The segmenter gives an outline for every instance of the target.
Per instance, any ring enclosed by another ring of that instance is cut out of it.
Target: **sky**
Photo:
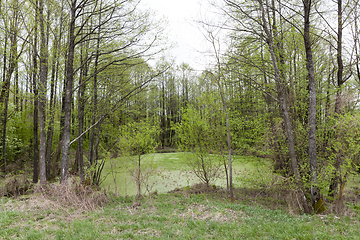
[[[180,64],[184,62],[189,64],[193,68],[197,70],[204,69],[208,63],[209,60],[206,58],[206,54],[209,50],[209,44],[205,39],[196,22],[197,21],[208,18],[209,12],[206,7],[208,0],[142,0],[141,7],[154,10],[159,18],[163,16],[167,19],[168,23],[167,30],[169,40],[175,44],[175,46],[170,52],[171,56],[176,57],[176,63]]]

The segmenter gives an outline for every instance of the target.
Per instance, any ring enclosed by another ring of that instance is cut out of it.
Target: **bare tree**
[[[216,61],[217,73],[214,77],[218,87],[220,96],[221,98],[223,110],[225,114],[226,124],[227,137],[228,153],[228,167],[229,172],[227,174],[227,169],[225,169],[226,173],[226,175],[229,174],[227,177],[228,177],[227,181],[229,182],[229,188],[230,198],[233,199],[234,197],[233,189],[232,162],[232,149],[231,144],[230,123],[229,116],[226,101],[224,94],[222,79],[222,69],[220,55],[220,50],[218,46],[217,48],[217,42],[214,35],[212,31],[208,30],[207,35],[207,39],[211,44],[213,48],[215,56]]]

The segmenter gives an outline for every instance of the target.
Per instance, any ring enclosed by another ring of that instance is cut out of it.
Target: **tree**
[[[44,0],[39,0],[39,7],[37,10],[39,16],[40,32],[40,62],[39,85],[39,116],[40,138],[39,165],[40,167],[40,183],[45,185],[46,181],[46,128],[45,124],[46,120],[46,108],[47,88],[48,66],[48,45],[47,47],[48,42],[45,30],[44,7]]]
[[[198,98],[198,103],[189,105],[188,108],[183,110],[182,121],[175,125],[175,131],[179,140],[178,145],[182,151],[191,153],[187,157],[186,162],[187,164],[198,178],[209,187],[209,186],[219,175],[219,170],[221,166],[221,153],[225,148],[227,140],[225,132],[226,127],[224,115],[220,108],[221,102],[218,95],[216,96],[214,92],[209,92]]]
[[[106,2],[82,1],[83,2],[72,1],[69,9],[71,18],[69,24],[69,35],[66,71],[66,82],[64,102],[64,131],[62,141],[61,182],[66,184],[69,170],[69,151],[71,143],[80,138],[87,132],[96,126],[98,134],[100,131],[100,125],[109,112],[118,108],[130,97],[142,90],[157,74],[150,74],[147,80],[138,84],[125,93],[108,108],[108,112],[97,117],[97,121],[81,134],[74,140],[70,141],[71,129],[71,106],[74,80],[75,74],[80,68],[74,68],[75,51],[76,47],[83,42],[92,41],[98,42],[102,47],[89,54],[89,57],[83,64],[91,60],[94,56],[99,58],[98,66],[88,71],[92,73],[80,84],[84,84],[91,79],[96,79],[100,73],[112,67],[123,67],[123,71],[139,64],[145,64],[141,58],[153,55],[152,47],[157,43],[157,36],[150,36],[150,34],[156,26],[151,26],[148,20],[148,14],[142,14],[136,15],[137,2],[133,2],[128,0],[125,0],[120,3],[113,1]],[[112,99],[118,93],[119,89],[117,88],[110,92]],[[95,143],[93,152],[96,152],[98,144]],[[80,16],[87,21],[77,21]],[[85,32],[79,31],[88,27],[91,27]],[[89,26],[87,23],[92,21],[95,23]],[[151,42],[143,43],[150,38]],[[100,139],[99,133],[96,138]],[[94,86],[96,90],[98,86]]]
[[[300,190],[302,195],[300,198],[305,212],[309,213],[309,211],[306,201],[302,178],[299,171],[295,148],[296,145],[293,132],[293,128],[286,99],[286,88],[284,71],[283,49],[282,40],[278,34],[276,24],[270,25],[271,14],[275,14],[276,9],[270,5],[268,0],[260,0],[252,1],[253,5],[243,4],[236,1],[226,0],[224,1],[228,9],[224,12],[237,24],[234,30],[237,31],[252,34],[263,41],[267,44],[273,69],[273,74],[277,92],[277,99],[279,103],[285,127],[289,153],[289,157],[291,161],[291,166],[297,186]],[[247,19],[243,22],[243,18]]]
[[[318,185],[318,180],[317,159],[316,154],[317,150],[316,145],[316,87],[312,47],[310,35],[310,16],[312,4],[312,0],[303,0],[304,8],[304,38],[306,57],[307,62],[306,65],[308,73],[309,87],[309,155],[310,163],[311,185],[311,195],[312,201],[314,206],[320,199],[320,193]],[[319,209],[315,209],[316,211]]]
[[[149,119],[143,121],[130,123],[122,127],[118,145],[128,161],[131,162],[132,174],[136,184],[137,188],[137,197],[142,196],[142,186],[149,184],[149,178],[153,172],[153,168],[144,168],[142,163],[144,159],[149,153],[153,153],[158,144],[156,140],[159,130],[157,124],[150,124],[151,120]]]
[[[210,72],[213,76],[217,85],[221,99],[222,104],[222,108],[225,114],[226,126],[227,139],[228,155],[228,162],[229,174],[227,170],[226,164],[224,164],[225,168],[226,176],[228,184],[230,196],[231,199],[235,198],[234,197],[233,189],[232,164],[232,151],[231,140],[230,127],[230,123],[227,105],[223,88],[222,78],[223,78],[222,72],[222,68],[221,64],[220,55],[219,50],[220,52],[219,45],[217,48],[217,43],[220,41],[216,41],[215,36],[214,36],[212,31],[209,30],[207,33],[208,34],[207,39],[211,44],[213,48],[216,61],[216,65],[217,71],[216,75]]]

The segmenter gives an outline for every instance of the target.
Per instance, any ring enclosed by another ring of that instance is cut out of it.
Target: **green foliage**
[[[31,145],[33,136],[32,125],[31,111],[27,110],[20,112],[16,112],[13,107],[10,103],[9,110],[10,114],[9,119],[7,125],[6,144],[6,148],[7,158],[8,163],[13,162],[18,162],[16,163],[24,162],[27,160]],[[2,146],[0,146],[1,152],[2,150]],[[23,161],[17,161],[21,159]]]
[[[125,167],[131,174],[133,179],[136,183],[138,190],[138,195],[141,196],[141,188],[144,187],[149,193],[153,185],[149,179],[156,173],[156,169],[155,164],[151,161],[147,161],[143,164],[145,156],[147,157],[152,156],[148,154],[155,151],[155,149],[158,145],[157,141],[157,137],[159,130],[156,123],[154,125],[149,121],[134,122],[126,125],[122,127],[120,131],[122,135],[119,138],[118,146],[125,162],[123,163]]]
[[[186,161],[198,178],[209,186],[210,182],[214,181],[218,176],[221,160],[216,154],[222,155],[226,146],[226,129],[223,112],[221,111],[220,100],[212,94],[204,94],[203,97],[198,99],[198,105],[190,105],[184,112],[182,118],[182,122],[174,126],[175,131],[179,139],[178,145],[182,151],[189,152],[191,153]]]
[[[127,153],[132,156],[141,156],[141,155],[153,152],[158,145],[157,140],[157,136],[159,131],[157,123],[151,123],[151,119],[147,119],[149,120],[138,122],[131,122],[126,125],[121,127],[120,132],[121,136],[119,138],[118,145],[122,152]]]
[[[323,131],[321,136],[323,136],[319,145],[324,147],[324,151],[322,151],[319,158],[322,167],[320,173],[321,181],[321,186],[324,192],[328,192],[328,187],[332,178],[336,176],[342,181],[346,181],[345,176],[349,174],[354,174],[360,164],[360,114],[347,113],[345,114],[331,117]],[[339,170],[336,169],[336,164],[340,164]],[[340,161],[337,163],[339,157]]]
[[[273,173],[272,168],[272,162],[268,159],[259,158],[251,157],[241,158],[240,160],[244,167],[240,168],[234,166],[235,179],[236,179],[235,183],[240,187],[244,187],[252,189],[265,189],[274,185],[281,186],[285,182],[285,178]],[[238,159],[234,161],[239,161]]]
[[[262,114],[257,116],[245,115],[235,111],[233,111],[231,116],[230,123],[232,135],[232,145],[234,149],[238,152],[242,154],[249,155],[268,155],[268,146],[265,145],[266,141],[264,141],[268,135],[266,135],[268,129],[268,125],[266,121],[266,115]]]

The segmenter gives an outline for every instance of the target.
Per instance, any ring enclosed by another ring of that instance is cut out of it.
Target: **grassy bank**
[[[31,198],[14,200],[5,198],[0,200],[0,239],[298,239],[358,239],[360,230],[358,210],[354,210],[353,214],[342,217],[337,217],[333,215],[294,216],[280,210],[272,210],[257,206],[245,204],[241,202],[231,202],[217,194],[207,194],[187,195],[178,193],[156,195],[151,198],[145,198],[140,201],[136,200],[132,197],[112,197],[110,203],[105,206],[94,211],[85,211],[80,208],[65,208],[48,199],[33,196]]]

